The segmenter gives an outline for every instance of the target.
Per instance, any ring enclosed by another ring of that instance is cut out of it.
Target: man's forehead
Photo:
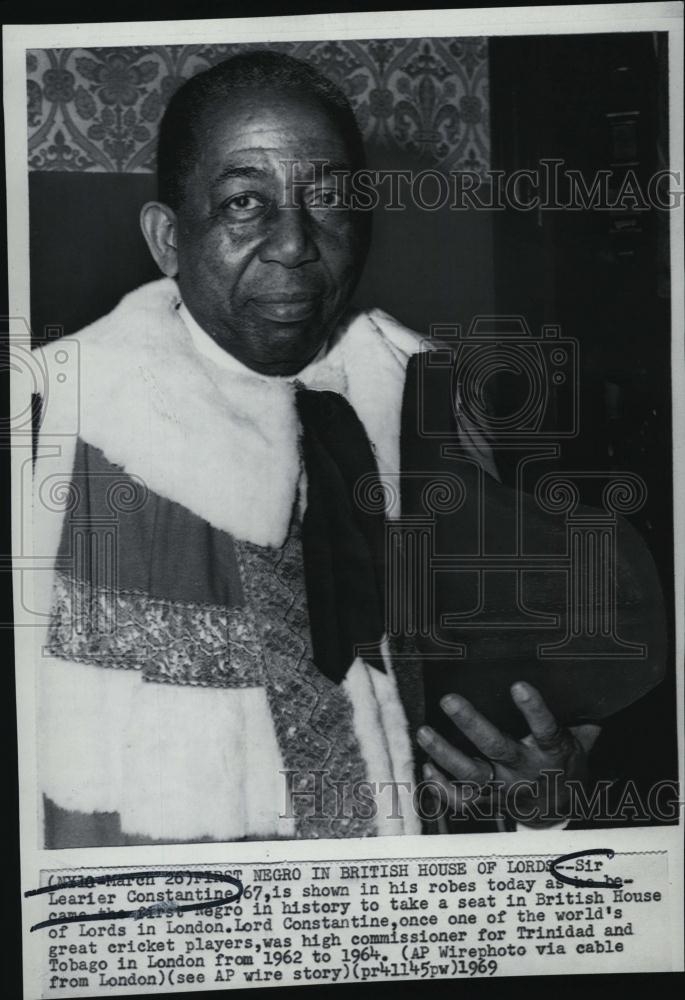
[[[214,109],[204,121],[202,149],[206,166],[213,175],[231,163],[246,167],[253,166],[269,172],[283,159],[299,161],[327,160],[346,165],[349,159],[345,139],[337,122],[319,103],[305,95],[257,95],[245,97]]]

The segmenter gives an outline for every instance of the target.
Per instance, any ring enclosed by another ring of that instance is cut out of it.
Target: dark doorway
[[[557,172],[557,195],[562,206],[576,193],[564,175],[569,169],[584,180],[585,192],[606,172],[610,207],[518,210],[508,207],[494,214],[496,312],[525,316],[532,331],[553,323],[578,344],[578,433],[562,441],[556,462],[559,470],[636,473],[646,484],[646,502],[630,519],[649,544],[662,580],[672,654],[669,675],[659,687],[612,720],[595,751],[596,774],[634,778],[644,790],[658,780],[677,776],[675,672],[673,668],[673,534],[669,211],[653,206],[656,198],[664,199],[667,186],[654,187],[655,175],[668,169],[668,88],[667,35],[656,33],[548,36],[491,39],[492,167],[509,175],[521,170]],[[506,477],[513,476],[516,452],[499,449],[498,462]],[[585,502],[600,503],[600,479],[583,483]],[[503,381],[498,387],[498,406],[512,406],[506,395],[517,390]],[[549,420],[564,423],[552,385]],[[526,178],[518,186],[524,198]]]

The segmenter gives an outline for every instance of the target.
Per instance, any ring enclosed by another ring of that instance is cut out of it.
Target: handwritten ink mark
[[[69,880],[68,886],[57,886],[51,885],[26,891],[23,896],[28,897],[57,891],[61,888],[90,888],[99,884],[111,884],[133,878],[165,878],[171,875],[188,877],[235,886],[235,892],[217,899],[180,905],[170,902],[162,902],[133,910],[109,911],[103,913],[51,918],[31,926],[30,932],[47,927],[74,922],[84,923],[90,921],[132,919],[158,916],[165,912],[181,913],[188,911],[200,911],[224,905],[228,905],[239,901],[244,891],[242,882],[232,876],[215,872],[169,869],[159,870],[118,873],[102,876],[86,876],[80,879]]]
[[[133,919],[142,919],[146,917],[151,917],[160,916],[164,914],[171,914],[179,912],[180,907],[172,901],[163,901],[149,905],[148,907],[142,907],[136,911],[132,911],[131,915]]]
[[[563,865],[564,862],[587,857],[601,855],[606,857],[610,860],[614,858],[615,852],[611,849],[598,848],[579,851],[563,855],[549,863],[549,872],[562,883],[581,888],[598,888],[602,889],[619,888],[632,883],[633,879],[623,879],[618,876],[608,876],[602,881],[590,878],[586,879],[562,874],[560,870],[569,871],[578,871],[577,867],[573,865]]]

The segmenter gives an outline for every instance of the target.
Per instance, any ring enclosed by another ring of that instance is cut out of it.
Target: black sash
[[[385,585],[384,512],[358,504],[354,490],[363,477],[375,495],[380,495],[377,467],[368,437],[355,411],[343,397],[333,391],[318,391],[301,388],[296,392],[296,402],[302,426],[302,446],[307,482],[307,504],[302,526],[303,557],[314,661],[323,674],[336,683],[340,683],[357,655],[363,651],[364,660],[383,670],[379,647],[384,631]]]

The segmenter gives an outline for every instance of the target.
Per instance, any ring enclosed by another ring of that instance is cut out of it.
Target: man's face
[[[177,213],[178,283],[185,303],[198,323],[224,348],[251,369],[267,374],[288,375],[299,371],[316,355],[347,305],[364,262],[365,244],[358,217],[336,204],[336,186],[333,177],[321,183],[322,171],[317,172],[318,183],[300,185],[300,181],[314,179],[314,169],[309,161],[326,159],[338,168],[351,166],[345,141],[329,114],[312,98],[267,91],[232,95],[229,105],[207,111],[199,129],[197,161],[186,182],[185,197]],[[290,173],[297,181],[287,194],[285,161],[299,161]]]

